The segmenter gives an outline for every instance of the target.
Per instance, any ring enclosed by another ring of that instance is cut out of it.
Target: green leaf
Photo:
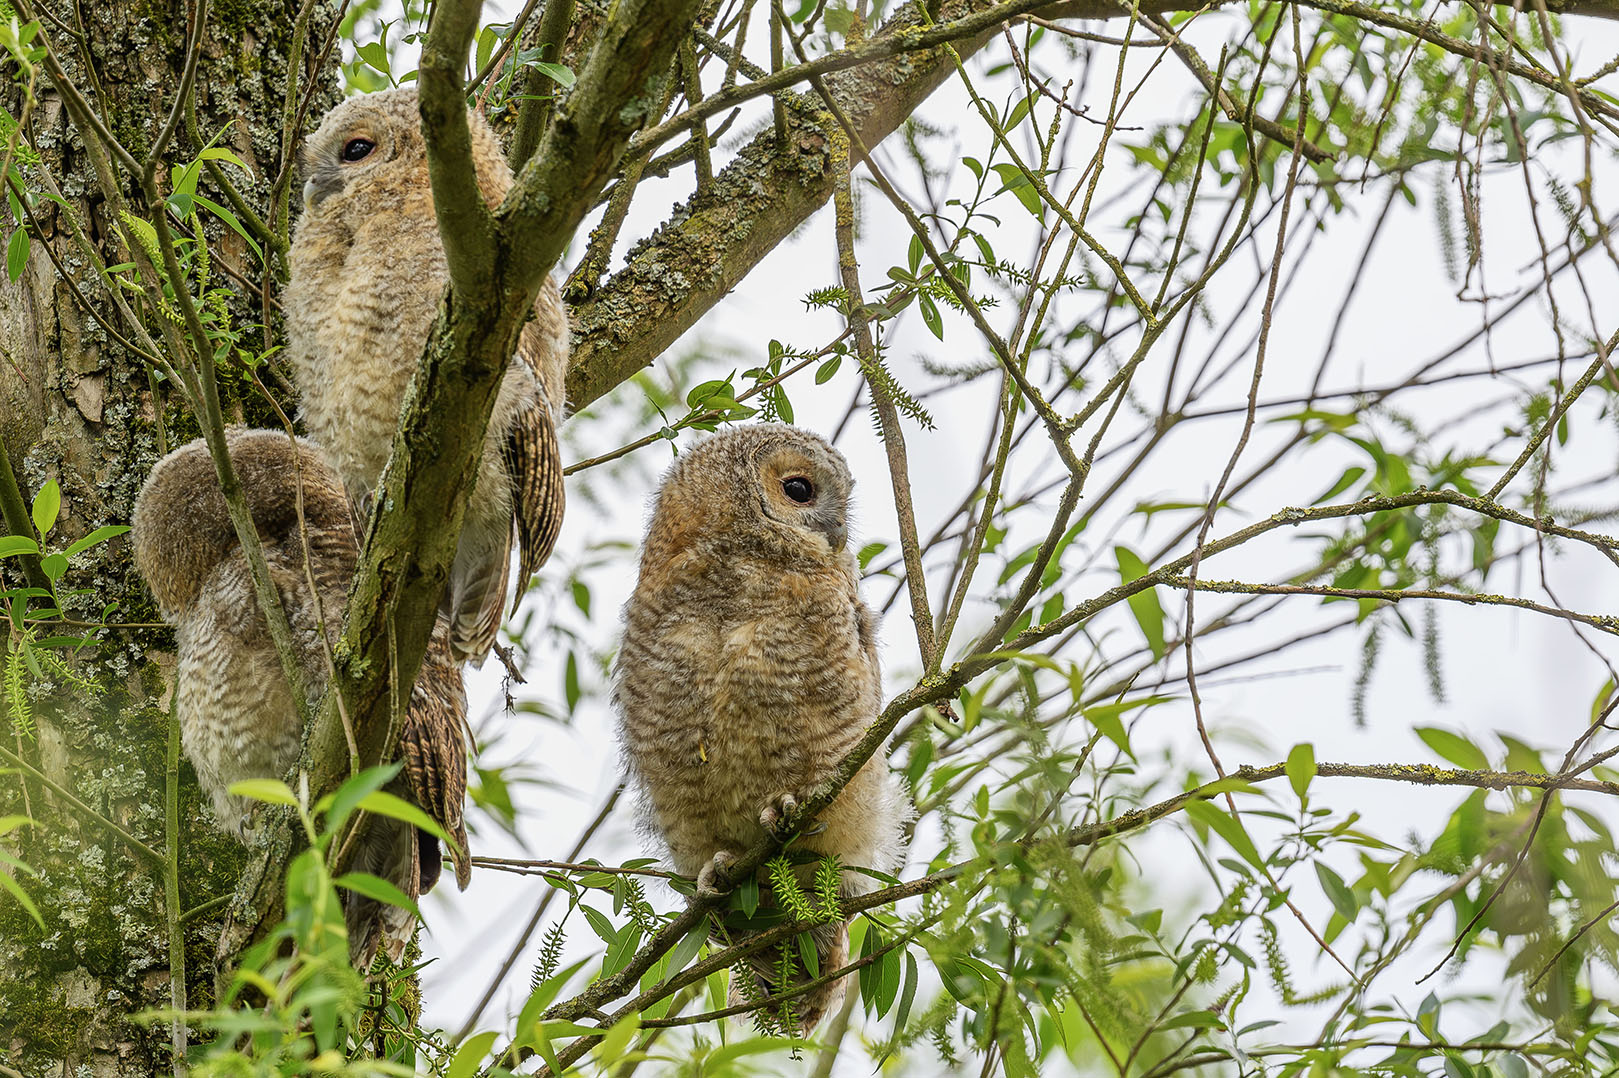
[[[1315,862],[1315,868],[1321,887],[1336,911],[1347,922],[1353,922],[1358,912],[1359,904],[1353,891],[1334,870],[1320,862]]]
[[[56,522],[61,504],[60,487],[54,478],[45,483],[34,501],[31,514],[34,525],[41,536],[47,535]]]
[[[918,293],[919,308],[925,324],[937,339],[942,341],[944,337],[944,331],[941,316],[933,299],[926,292]]]
[[[1029,114],[1037,94],[1031,92],[1022,100],[1015,105],[1004,124],[1004,130],[1009,131],[1017,127],[1022,120]]]
[[[231,784],[228,789],[229,794],[245,797],[266,803],[297,806],[298,802],[291,789],[284,783],[279,780],[262,778],[245,780]]]
[[[491,56],[498,38],[491,27],[485,26],[478,35],[473,65],[474,69],[481,71],[487,64]]]
[[[1207,1009],[1182,1013],[1159,1024],[1155,1028],[1159,1030],[1168,1030],[1180,1028],[1223,1028],[1224,1022],[1217,1014]]]
[[[1495,1056],[1494,1062],[1501,1071],[1505,1078],[1529,1078],[1530,1072],[1527,1064],[1520,1055],[1510,1054]]]
[[[881,972],[876,962],[869,962],[858,970],[857,979],[861,999],[868,1014],[872,1011],[881,988],[882,980]],[[875,922],[868,922],[860,950],[860,958],[869,959],[883,944],[881,931]]]
[[[41,570],[53,583],[61,578],[68,568],[68,560],[66,556],[60,553],[53,553],[41,559],[40,566]]]
[[[1263,863],[1252,840],[1246,833],[1238,820],[1209,802],[1197,800],[1187,803],[1185,810],[1191,819],[1209,828],[1226,841],[1243,859],[1256,868],[1263,870]]]
[[[390,75],[390,66],[386,46],[380,42],[373,41],[356,47],[356,55],[366,64],[384,75]]]
[[[262,249],[257,241],[250,235],[231,211],[220,205],[200,195],[193,195],[194,201],[210,211],[214,216],[222,221],[241,237],[254,251],[262,261],[263,255]]]
[[[594,932],[607,944],[611,946],[617,938],[617,931],[610,918],[599,910],[589,906],[580,906],[581,911]]]
[[[1423,727],[1414,729],[1416,733],[1427,746],[1443,759],[1461,768],[1476,770],[1488,770],[1490,766],[1487,756],[1482,750],[1462,736],[1438,727]]]
[[[345,781],[337,790],[321,799],[315,806],[315,813],[325,813],[324,832],[330,834],[337,830],[366,796],[379,789],[393,779],[405,765],[402,760],[393,763],[363,770]]]
[[[698,923],[670,952],[664,974],[665,978],[672,977],[685,968],[699,953],[708,936],[706,924]]]
[[[551,1039],[551,1034],[547,1027],[547,1023],[539,1022],[534,1025],[532,1036],[526,1039],[533,1045],[540,1056],[544,1059],[552,1074],[556,1075],[565,1073],[555,1052]]]
[[[20,536],[5,536],[0,538],[0,557],[13,556],[21,554],[37,554],[39,550],[38,544],[31,538]]]
[[[1154,587],[1143,590],[1129,597],[1127,601],[1144,634],[1155,660],[1162,660],[1165,650],[1164,615]],[[1135,553],[1121,545],[1115,547],[1122,583],[1128,584],[1149,573],[1148,567]]]
[[[881,1063],[898,1050],[900,1039],[904,1032],[915,997],[919,977],[918,964],[914,954],[907,949],[904,953],[905,970],[903,984],[893,1026],[893,1035],[878,1062],[878,1069],[881,1070]]]
[[[13,895],[19,903],[43,931],[46,927],[45,923],[36,906],[27,894],[11,875],[4,871],[0,871],[0,885]]]
[[[1086,719],[1092,723],[1099,732],[1108,738],[1131,758],[1135,758],[1119,709],[1112,707],[1086,708],[1083,713]]]
[[[760,903],[760,887],[757,877],[750,876],[736,884],[733,894],[733,903],[743,912],[744,916],[751,918],[756,914]]]
[[[613,1025],[592,1051],[593,1059],[602,1074],[617,1073],[617,1068],[613,1065],[624,1056],[633,1042],[641,1020],[639,1015],[631,1014]]]
[[[62,552],[66,557],[71,558],[82,551],[107,540],[130,531],[130,527],[123,525],[112,525],[98,528],[70,545]]]
[[[533,990],[521,1010],[517,1024],[515,1037],[520,1044],[527,1040],[525,1033],[538,1019],[539,1015],[545,1010],[572,978],[591,958],[586,957],[572,964],[545,981]]]
[[[230,149],[218,146],[206,148],[199,154],[198,159],[203,161],[212,160],[223,160],[239,167],[251,176],[253,172],[249,165]]]
[[[10,815],[0,816],[0,835],[6,834],[25,824],[32,825],[36,822],[27,816],[14,814]]]
[[[497,1031],[487,1031],[475,1034],[467,1039],[457,1050],[445,1073],[445,1078],[470,1078],[477,1073],[483,1060],[487,1057],[498,1036]]]
[[[564,686],[565,700],[570,716],[577,706],[582,694],[580,684],[577,660],[574,653],[570,651],[565,662],[564,677]]]
[[[1472,1067],[1455,1054],[1446,1052],[1444,1064],[1444,1071],[1446,1078],[1475,1078],[1475,1073]]]
[[[1014,194],[1026,209],[1037,218],[1041,217],[1042,207],[1040,195],[1027,174],[1014,164],[1007,163],[991,166],[1002,180],[1003,187],[996,194],[1008,191]]]
[[[1294,746],[1287,758],[1285,767],[1286,773],[1294,791],[1299,798],[1304,798],[1313,777],[1317,773],[1313,747],[1310,743],[1301,743]]]
[[[435,836],[452,848],[459,851],[459,846],[448,834],[441,825],[416,806],[384,791],[378,790],[367,795],[358,802],[358,808],[409,823]]]
[[[897,996],[900,984],[902,967],[899,950],[889,950],[878,963],[880,970],[880,977],[876,1001],[878,1018],[884,1017],[892,1006]]]
[[[531,61],[529,66],[531,66],[558,84],[564,89],[571,89],[575,83],[576,77],[573,71],[564,65],[545,61]]]
[[[13,232],[7,243],[6,254],[6,268],[8,279],[13,283],[17,281],[25,270],[30,251],[30,239],[25,229],[18,227]]]
[[[602,976],[610,976],[623,969],[634,956],[642,938],[642,930],[638,924],[630,922],[617,936],[609,947],[603,961]]]
[[[781,1049],[795,1047],[795,1041],[786,1038],[774,1037],[754,1037],[744,1040],[739,1040],[708,1053],[702,1074],[734,1074],[739,1072],[724,1069],[722,1065],[730,1061]],[[798,1047],[803,1042],[797,1042]]]
[[[1345,491],[1365,474],[1366,468],[1359,466],[1355,466],[1347,469],[1335,484],[1323,493],[1313,500],[1311,504],[1319,504],[1329,501]]]
[[[338,877],[333,880],[334,885],[387,904],[402,908],[419,917],[420,912],[416,904],[401,890],[391,882],[369,873],[353,872]]]

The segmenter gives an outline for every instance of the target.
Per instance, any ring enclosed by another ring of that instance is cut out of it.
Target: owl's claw
[[[696,883],[698,895],[713,896],[725,894],[732,889],[734,882],[730,876],[730,871],[737,859],[736,855],[728,850],[718,850],[699,872]]]
[[[798,808],[799,802],[797,797],[790,793],[782,793],[769,800],[760,813],[759,819],[762,827],[773,837],[779,840],[784,840],[790,836],[792,832],[789,825]]]

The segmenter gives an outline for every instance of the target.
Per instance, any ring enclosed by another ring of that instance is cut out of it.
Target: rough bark
[[[162,868],[40,782],[0,759],[0,816],[21,813],[36,821],[0,840],[38,873],[19,877],[46,920],[43,932],[10,896],[0,897],[0,1064],[20,1074],[172,1075],[167,1026],[132,1021],[130,1015],[170,1004],[167,919]],[[52,263],[47,244],[100,316],[117,327],[113,308],[71,238],[61,210],[42,201],[41,228],[20,281],[0,283],[0,434],[26,498],[54,477],[63,488],[63,513],[49,540],[57,548],[101,525],[127,523],[140,486],[157,454],[159,421],[171,446],[196,435],[196,424],[169,401],[154,401],[146,368],[84,309]],[[165,629],[109,631],[75,663],[76,672],[103,689],[96,695],[26,676],[37,731],[18,736],[0,719],[0,743],[154,851],[165,851],[166,687],[172,637]],[[214,6],[198,81],[197,114],[204,140],[228,128],[221,141],[255,169],[255,178],[235,177],[249,198],[263,206],[278,168],[294,10],[244,2]],[[78,4],[93,74],[66,32],[46,24],[74,75],[126,145],[138,151],[156,137],[178,85],[190,4],[175,2]],[[30,135],[106,263],[126,262],[129,253],[116,248],[87,155],[51,88],[41,79]],[[188,909],[230,891],[243,862],[242,850],[216,832],[188,766],[180,782],[180,906]],[[70,603],[69,617],[92,621],[113,601],[112,623],[153,623],[159,619],[119,539],[77,557],[61,586],[91,590]],[[211,999],[213,941],[219,919],[205,915],[184,924],[191,1001],[205,1006]],[[214,257],[245,265],[245,246],[232,233],[214,237]],[[329,65],[317,84],[313,117],[335,100],[338,88]],[[334,23],[336,6],[322,3],[313,12],[310,35],[318,42]],[[21,106],[9,72],[4,106],[15,117]],[[184,162],[199,148],[182,138],[171,156]],[[20,584],[13,559],[6,559],[5,586]],[[244,398],[245,415],[266,418]],[[223,203],[204,178],[202,192]]]

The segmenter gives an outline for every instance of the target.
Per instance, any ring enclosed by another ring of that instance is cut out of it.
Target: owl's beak
[[[314,211],[327,198],[343,190],[343,177],[336,169],[316,168],[303,185],[304,208],[308,211]]]
[[[847,528],[842,523],[834,522],[828,522],[821,528],[822,534],[826,537],[833,553],[840,553],[847,544],[848,537]]]

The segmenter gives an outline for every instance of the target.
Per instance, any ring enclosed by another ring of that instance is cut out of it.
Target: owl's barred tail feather
[[[370,816],[352,870],[377,876],[392,884],[414,903],[435,886],[442,874],[443,853],[451,859],[458,888],[464,892],[471,880],[471,862],[463,812],[466,793],[465,732],[465,696],[460,674],[445,645],[450,631],[444,618],[439,619],[415,687],[398,751],[404,765],[400,775],[386,789],[420,807],[440,825],[451,843],[442,851],[438,838],[408,823],[386,816]],[[414,912],[348,891],[344,899],[352,965],[367,972],[380,948],[397,965],[417,926]]]
[[[436,885],[443,871],[439,839],[407,823],[389,818],[373,818],[354,870],[368,873],[388,881],[415,904]],[[369,971],[379,950],[397,965],[416,930],[416,915],[410,910],[347,890],[343,896],[345,925],[349,942],[351,966],[362,972]],[[464,856],[456,858],[458,877],[463,875],[461,866]],[[466,879],[460,879],[461,889],[465,890]]]

